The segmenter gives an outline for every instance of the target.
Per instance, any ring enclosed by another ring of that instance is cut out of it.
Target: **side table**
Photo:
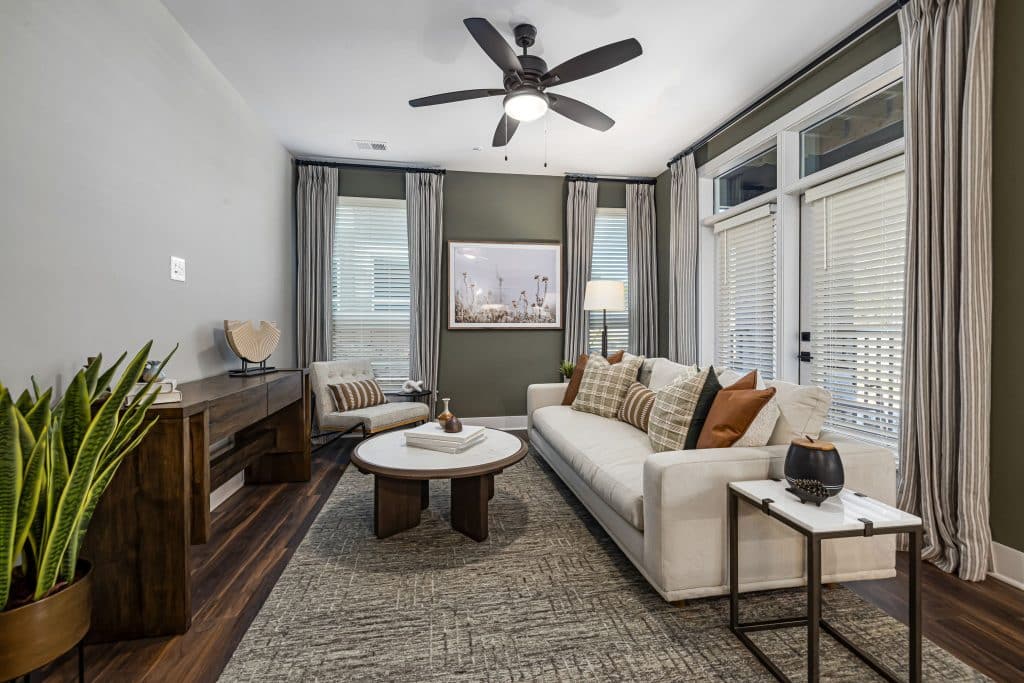
[[[428,399],[424,402],[429,403],[429,397],[433,394],[433,390],[426,389],[422,390],[409,392],[403,391],[386,392],[386,396],[393,397],[399,402],[412,402],[421,401],[424,399]]]
[[[792,494],[786,491],[787,484],[779,479],[728,483],[729,578],[730,586],[730,628],[737,637],[780,682],[790,680],[750,638],[749,633],[764,630],[795,627],[807,627],[807,681],[818,682],[820,674],[820,629],[824,630],[887,681],[898,682],[897,676],[887,667],[857,646],[821,616],[821,541],[829,539],[904,533],[910,534],[909,602],[909,680],[914,683],[921,682],[922,659],[920,566],[923,530],[921,518],[847,489],[818,506],[802,503]],[[801,534],[806,540],[807,592],[807,616],[742,623],[739,619],[739,583],[738,528],[739,504],[742,500]]]

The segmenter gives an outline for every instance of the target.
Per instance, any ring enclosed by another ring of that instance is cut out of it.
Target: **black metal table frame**
[[[895,683],[900,681],[894,672],[855,644],[821,616],[821,541],[829,539],[872,536],[878,534],[909,533],[910,553],[908,594],[909,642],[909,682],[920,683],[922,674],[921,598],[920,578],[923,529],[920,524],[915,525],[875,529],[871,520],[863,519],[864,528],[857,530],[815,533],[775,513],[771,508],[772,499],[754,500],[729,487],[728,511],[730,605],[730,630],[779,681],[791,681],[751,639],[747,634],[757,631],[796,627],[807,627],[807,681],[817,682],[820,675],[820,631],[823,629],[885,680]],[[738,520],[740,499],[801,534],[806,540],[807,594],[807,616],[740,623],[739,618],[739,587]]]

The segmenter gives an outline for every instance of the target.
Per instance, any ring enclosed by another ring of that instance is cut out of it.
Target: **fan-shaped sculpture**
[[[274,321],[260,321],[258,329],[251,321],[225,320],[224,327],[227,343],[232,350],[242,361],[242,368],[229,371],[230,376],[247,376],[267,374],[277,370],[273,367],[267,367],[266,362],[279,343],[282,334]],[[258,365],[250,369],[250,363]]]

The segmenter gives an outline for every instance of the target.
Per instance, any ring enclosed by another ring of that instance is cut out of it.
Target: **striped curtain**
[[[597,208],[597,181],[573,180],[568,182],[568,195],[566,211],[566,289],[564,355],[565,359],[575,362],[579,355],[588,352],[588,319],[583,307],[586,284],[589,279]]]
[[[989,435],[991,355],[991,115],[994,17],[994,0],[913,0],[899,12],[905,66],[905,127],[908,206],[901,448],[900,507],[923,518],[925,534],[923,557],[944,570],[974,581],[985,579],[991,547],[989,522]]]
[[[658,336],[657,305],[657,269],[656,218],[654,185],[647,183],[631,183],[626,186],[627,243],[628,261],[628,299],[630,352],[652,358],[657,355]]]
[[[697,176],[694,158],[692,152],[671,164],[670,227],[669,320],[668,347],[667,354],[669,359],[684,364],[695,364],[697,360],[697,307],[698,211]]]
[[[331,258],[335,220],[335,210],[339,188],[337,168],[323,166],[299,165],[296,194],[297,302],[297,347],[299,368],[307,368],[311,362],[330,360],[331,316]]]
[[[442,296],[442,260],[443,174],[428,172],[407,172],[405,176],[411,289],[410,306],[410,375],[412,379],[423,380],[425,388],[433,392],[429,398],[431,414],[433,414],[437,388]]]

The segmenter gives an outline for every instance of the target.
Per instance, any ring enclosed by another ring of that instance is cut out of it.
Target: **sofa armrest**
[[[556,405],[561,405],[568,383],[545,383],[543,384],[532,384],[528,386],[527,393],[527,420],[528,428],[532,427],[532,413],[539,408]]]
[[[660,453],[649,456],[643,467],[644,517],[644,563],[656,582],[670,590],[683,586],[720,586],[726,582],[727,554],[727,484],[733,481],[756,480],[782,476],[787,445],[759,448],[706,449]],[[890,450],[870,445],[852,442],[838,442],[837,447],[844,463],[846,487],[890,504],[894,503],[896,484],[896,462]],[[755,521],[763,538],[776,538],[782,542],[795,533],[765,518]],[[880,544],[881,552],[866,558],[868,563],[885,562],[884,552],[888,547],[887,540]],[[836,560],[849,565],[844,556]]]

